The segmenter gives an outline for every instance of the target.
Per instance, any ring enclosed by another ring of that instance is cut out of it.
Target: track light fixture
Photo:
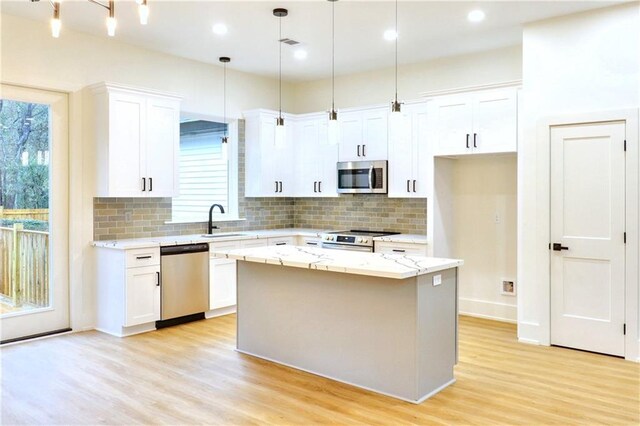
[[[96,0],[87,0],[90,2],[98,5],[108,10],[108,15],[106,20],[107,32],[109,36],[115,36],[117,21],[115,17],[115,0],[109,0],[106,4]],[[51,30],[53,38],[58,38],[61,30],[60,9],[61,0],[49,0],[49,2],[53,8],[53,17],[51,20]],[[136,2],[139,6],[139,11],[140,23],[145,26],[148,22],[149,13],[148,0],[136,0]],[[31,0],[32,3],[38,3],[40,0]]]

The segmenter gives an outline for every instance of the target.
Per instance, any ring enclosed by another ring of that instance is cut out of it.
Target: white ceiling
[[[294,48],[283,44],[283,78],[293,81],[311,80],[331,76],[331,3],[323,0],[274,2],[270,1],[170,1],[148,0],[150,11],[149,25],[139,25],[135,1],[117,0],[116,5],[117,31],[116,40],[162,52],[200,61],[218,64],[218,56],[231,56],[230,68],[263,75],[276,76],[278,71],[278,19],[271,14],[274,7],[286,7],[290,14],[282,20],[283,36],[300,41],[308,52],[307,60],[293,59]],[[399,64],[416,63],[435,58],[487,50],[521,43],[522,27],[524,23],[601,7],[623,1],[399,1]],[[365,1],[341,0],[336,3],[336,74],[346,74],[393,66],[394,60],[393,43],[382,39],[383,30],[394,27],[394,3],[387,1]],[[105,9],[85,1],[65,1],[61,5],[62,39],[67,28],[106,37]],[[2,13],[44,21],[51,19],[52,9],[48,0],[38,2],[2,0]],[[467,21],[467,12],[478,7],[487,13],[484,22],[473,24]],[[212,34],[212,24],[224,22],[230,30],[223,36]]]

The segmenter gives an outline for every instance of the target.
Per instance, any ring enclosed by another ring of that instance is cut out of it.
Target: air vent
[[[278,40],[281,42],[292,46],[300,44],[298,41],[287,38],[285,38]]]

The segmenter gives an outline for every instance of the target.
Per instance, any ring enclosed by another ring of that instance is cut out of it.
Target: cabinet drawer
[[[126,250],[126,268],[139,267],[145,266],[160,265],[160,251],[159,247],[153,247],[151,248],[138,249]]]
[[[264,247],[268,245],[267,239],[252,239],[248,240],[244,240],[240,241],[241,247],[242,248]]]
[[[241,248],[241,241],[229,241],[210,243],[209,246],[210,258],[214,258],[213,253],[217,251],[222,251],[233,250]]]
[[[321,239],[317,237],[298,237],[298,245],[302,246],[311,247],[317,247],[319,248],[321,244]]]
[[[416,256],[427,256],[427,246],[422,244],[400,243],[390,243],[380,242],[382,243],[375,242],[375,253],[396,254],[402,254]]]
[[[277,246],[282,245],[295,245],[295,237],[284,237],[280,238],[268,238],[266,243],[270,246],[275,245]]]

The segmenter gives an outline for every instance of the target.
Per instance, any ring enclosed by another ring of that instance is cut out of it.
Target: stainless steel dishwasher
[[[205,243],[161,247],[160,251],[161,257],[161,321],[157,322],[157,327],[161,327],[204,318],[204,312],[208,310],[209,304],[209,246]]]

